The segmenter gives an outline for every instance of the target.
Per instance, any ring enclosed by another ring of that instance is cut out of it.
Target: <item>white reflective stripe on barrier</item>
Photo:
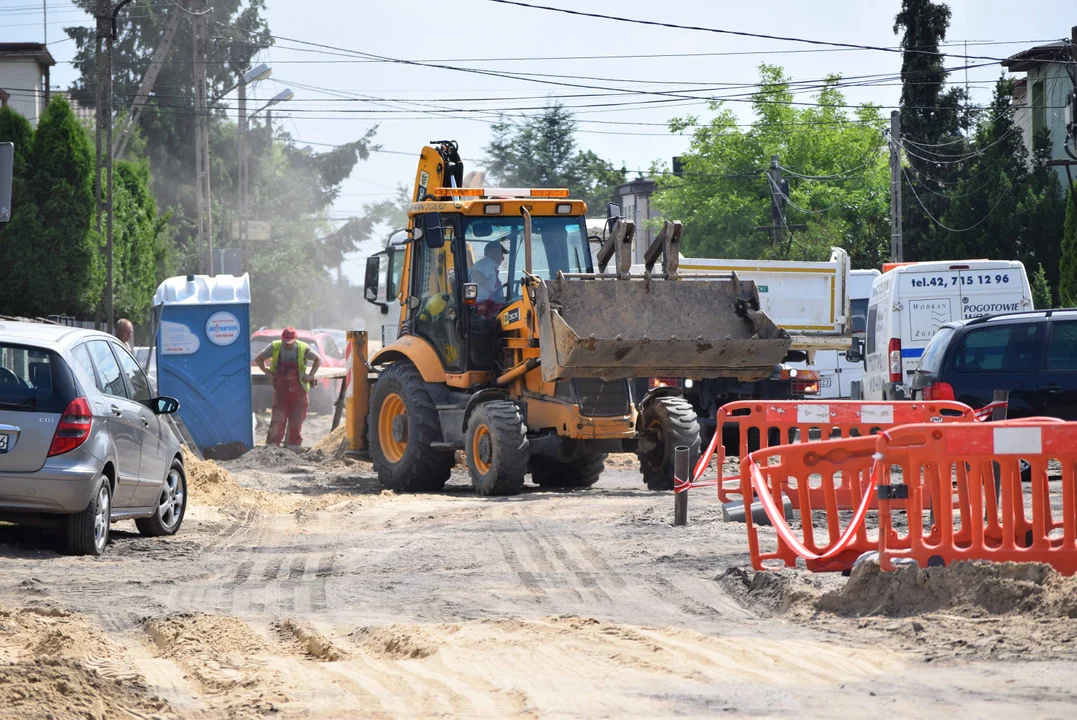
[[[993,429],[993,448],[995,454],[1004,455],[1029,455],[1042,453],[1042,429],[1038,427],[999,427]]]
[[[830,417],[830,409],[828,404],[797,404],[797,423],[829,422]]]

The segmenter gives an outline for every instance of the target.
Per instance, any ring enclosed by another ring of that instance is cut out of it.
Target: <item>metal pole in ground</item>
[[[685,446],[677,446],[674,452],[674,482],[675,488],[690,479],[689,458],[689,448]],[[675,507],[674,526],[686,526],[688,516],[688,496],[687,487],[679,491],[675,490]]]
[[[1003,421],[1007,419],[1008,407],[1008,390],[995,390],[993,393],[993,403],[1003,403],[994,407],[991,414],[990,421],[995,422]],[[994,476],[996,502],[999,503],[1001,494],[1001,473],[999,463],[992,463]]]

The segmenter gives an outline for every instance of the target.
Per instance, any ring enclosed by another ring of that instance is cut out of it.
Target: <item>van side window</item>
[[[1042,324],[1014,324],[1002,326],[978,328],[965,335],[954,356],[954,369],[959,372],[1008,372],[1035,371],[1038,367],[1038,352],[1040,348]]]
[[[1077,371],[1077,322],[1053,322],[1051,330],[1050,339],[1048,344],[1046,370],[1063,371]]]
[[[943,327],[938,330],[921,357],[920,364],[920,370],[927,373],[937,373],[940,368],[945,351],[955,333],[954,328]]]
[[[867,320],[865,350],[865,355],[873,355],[876,351],[876,326],[878,310],[878,305],[873,305],[868,308]]]

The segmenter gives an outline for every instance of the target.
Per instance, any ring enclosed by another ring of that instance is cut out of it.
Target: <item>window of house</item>
[[[1043,79],[1033,82],[1031,96],[1032,128],[1034,133],[1041,131],[1046,127],[1046,102],[1045,83]]]

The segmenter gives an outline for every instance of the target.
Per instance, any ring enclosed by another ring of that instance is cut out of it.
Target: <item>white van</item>
[[[1024,266],[1018,261],[967,260],[912,263],[896,265],[884,265],[884,273],[874,280],[867,314],[865,347],[864,398],[870,400],[899,400],[908,398],[907,382],[919,364],[919,359],[941,323],[1033,309],[1031,292]]]
[[[813,363],[809,365],[805,362],[789,363],[791,367],[814,370],[819,376],[819,389],[818,398],[837,399],[847,399],[851,397],[852,383],[862,381],[864,370],[863,362],[858,359],[854,361],[847,360],[845,351],[829,350],[816,351]],[[851,335],[864,343],[867,313],[874,279],[882,275],[878,269],[851,270],[848,281],[850,312],[850,325]]]

